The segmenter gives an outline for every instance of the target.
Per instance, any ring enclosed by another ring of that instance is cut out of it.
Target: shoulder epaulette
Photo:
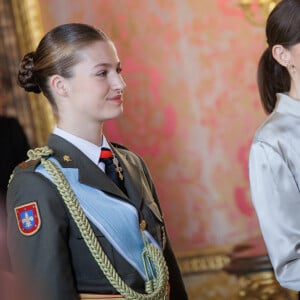
[[[29,159],[19,164],[18,167],[20,169],[26,169],[30,167],[35,166],[41,162],[42,157],[46,157],[50,156],[53,152],[48,146],[46,146],[42,147],[33,149],[30,149],[27,153]]]
[[[39,158],[34,160],[29,160],[21,162],[18,166],[20,169],[25,169],[38,164],[39,163],[41,159]]]
[[[36,158],[38,159],[24,161],[17,165],[12,172],[9,179],[8,185],[9,185],[14,176],[18,173],[25,171],[25,172],[29,172],[34,169],[40,163],[41,159],[40,158]]]
[[[53,151],[48,146],[44,146],[39,148],[31,149],[27,152],[27,157],[28,155],[29,159],[18,164],[11,174],[10,177],[8,185],[9,185],[12,180],[17,173],[25,171],[26,172],[30,172],[35,169],[35,168],[40,162],[42,158],[47,157],[48,157],[53,154]]]

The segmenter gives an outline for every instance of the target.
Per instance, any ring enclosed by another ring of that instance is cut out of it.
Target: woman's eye
[[[104,77],[106,76],[108,72],[105,70],[106,71],[101,71],[97,73],[97,76]]]
[[[122,68],[120,67],[119,67],[116,69],[117,73],[121,73],[122,72]]]

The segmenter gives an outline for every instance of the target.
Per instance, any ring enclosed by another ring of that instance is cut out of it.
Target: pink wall
[[[128,0],[40,0],[43,24],[46,31],[59,24],[69,22],[82,22],[91,24],[101,28],[115,41],[123,66],[124,76],[127,83],[125,113],[118,121],[111,122],[105,127],[109,138],[124,144],[143,156],[149,167],[158,190],[170,234],[175,250],[179,252],[199,249],[215,245],[226,245],[237,242],[259,232],[255,215],[250,200],[247,170],[248,149],[255,130],[265,116],[260,105],[256,84],[256,68],[258,59],[265,46],[264,29],[248,24],[236,0],[146,0],[142,1]]]

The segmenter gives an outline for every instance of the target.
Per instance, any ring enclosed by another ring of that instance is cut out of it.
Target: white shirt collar
[[[102,147],[109,148],[110,150],[110,147],[104,135],[102,137],[102,145],[98,146],[88,141],[63,130],[55,126],[53,132],[53,134],[57,135],[61,137],[69,142],[79,149],[82,152],[91,160],[97,165],[98,165],[100,152]]]

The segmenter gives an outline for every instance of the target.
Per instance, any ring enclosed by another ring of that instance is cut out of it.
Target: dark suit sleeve
[[[7,190],[7,186],[9,179],[11,173],[16,166],[23,161],[27,159],[27,155],[26,154],[29,149],[29,146],[27,138],[18,120],[14,118],[10,117],[0,117],[0,130],[1,128],[0,142],[1,146],[0,151],[0,165],[1,169],[0,178],[0,191],[5,195]]]
[[[8,240],[8,246],[13,270],[23,286],[26,286],[26,292],[32,294],[30,300],[66,300],[78,300],[68,247],[68,219],[66,213],[65,207],[54,185],[47,179],[38,173],[27,171],[17,172],[9,186],[7,197]],[[38,231],[32,235],[28,236],[21,233],[18,227],[14,208],[31,202],[36,202],[39,210],[41,225]]]
[[[182,278],[182,276],[177,262],[173,251],[171,245],[167,232],[166,233],[166,245],[164,251],[164,255],[169,271],[170,294],[170,300],[184,300],[188,299],[188,298]],[[154,198],[163,216],[156,190],[150,174],[146,166],[145,162],[141,159],[144,171]],[[164,223],[165,229],[166,231],[166,226]]]
[[[27,159],[27,155],[26,154],[30,147],[29,146],[28,140],[26,135],[22,127],[17,119],[12,118],[11,121],[11,129],[13,138],[12,142],[13,146],[13,150],[15,154],[15,166],[22,161]]]

